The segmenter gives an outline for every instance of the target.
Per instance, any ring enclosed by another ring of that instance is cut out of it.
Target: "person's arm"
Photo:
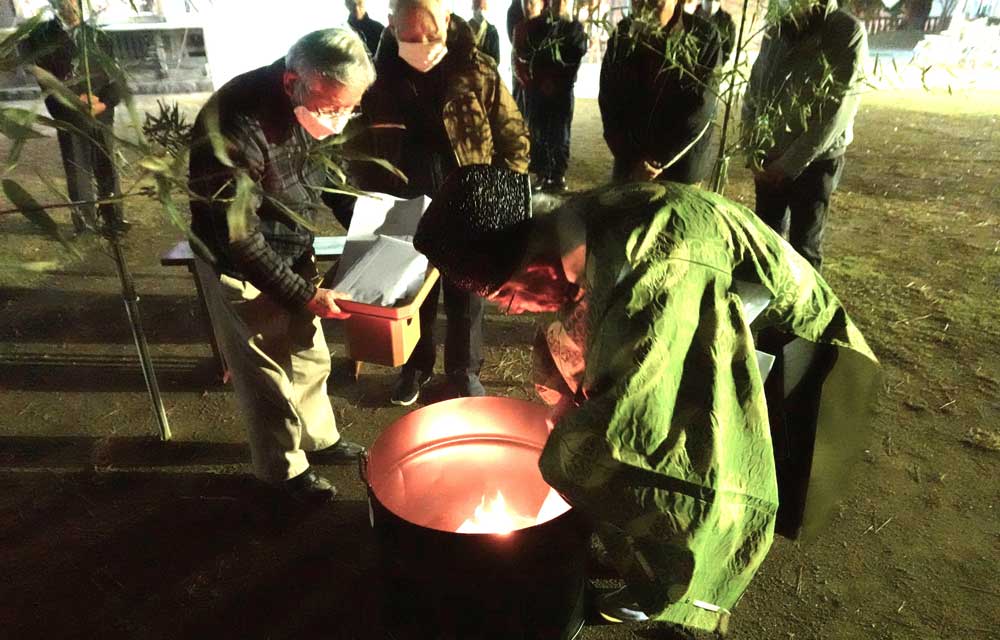
[[[487,91],[491,93],[488,100],[483,100],[484,104],[490,105],[488,116],[494,147],[493,165],[504,167],[519,173],[528,173],[530,142],[526,125],[514,99],[501,80],[496,69],[492,67],[484,84]]]
[[[864,74],[864,64],[867,58],[867,41],[864,29],[858,22],[852,21],[853,29],[834,34],[822,48],[832,74],[832,83],[828,94],[813,105],[803,133],[792,142],[780,156],[765,167],[768,171],[794,180],[817,157],[829,149],[845,132],[852,124],[860,104],[861,92],[860,82]]]
[[[258,142],[254,127],[246,123],[220,127],[224,137],[227,154],[234,166],[228,166],[217,157],[208,135],[207,122],[218,114],[218,101],[210,100],[203,109],[196,123],[189,166],[190,174],[189,186],[196,196],[190,203],[192,214],[203,219],[210,219],[217,235],[216,249],[225,251],[230,262],[254,286],[269,297],[289,309],[303,309],[316,295],[316,286],[294,272],[286,262],[272,250],[259,230],[260,219],[257,213],[264,204],[259,187],[264,168],[264,156]],[[229,218],[230,203],[236,194],[236,184],[239,174],[245,174],[256,186],[249,195],[245,225],[233,225]]]

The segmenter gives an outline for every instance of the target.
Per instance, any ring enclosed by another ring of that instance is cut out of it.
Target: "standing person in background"
[[[614,157],[613,180],[617,182],[663,180],[694,184],[706,179],[711,167],[711,137],[718,99],[718,81],[716,70],[720,60],[719,34],[709,21],[696,13],[688,13],[674,0],[654,1],[637,4],[634,14],[622,20],[610,38],[602,66],[599,100],[606,142]]]
[[[349,13],[348,24],[362,39],[371,57],[375,55],[384,27],[381,23],[376,21],[369,16],[366,10],[366,0],[346,0],[345,5]]]
[[[515,28],[521,23],[525,21],[524,0],[512,0],[511,4],[508,9],[506,18],[508,39],[512,46],[511,58],[512,72],[512,94],[517,105],[523,116],[525,112],[523,94],[523,88],[517,77],[514,63],[515,59],[515,55],[513,50],[514,34]]]
[[[473,17],[469,22],[478,50],[493,59],[495,63],[499,65],[500,49],[499,35],[495,26],[489,23],[484,15],[488,8],[488,0],[472,0]]]
[[[409,198],[425,195],[433,199],[449,174],[459,167],[474,164],[492,164],[525,174],[528,168],[529,142],[526,127],[511,95],[501,81],[495,63],[476,48],[469,24],[446,9],[443,0],[392,0],[390,19],[374,63],[379,77],[362,102],[368,130],[355,141],[361,153],[388,160],[407,177],[406,183],[373,164],[360,164],[354,183],[360,188]],[[456,287],[449,279],[443,277],[428,295],[420,310],[421,338],[398,377],[391,394],[391,403],[408,407],[418,399],[421,387],[431,380],[436,358],[435,328],[439,297],[443,294],[447,325],[444,353],[445,374],[458,396],[481,396],[486,393],[478,377],[482,366],[482,323],[484,303],[480,297]]]
[[[531,171],[537,175],[536,189],[553,192],[565,191],[574,103],[574,87],[580,65],[590,43],[581,23],[569,17],[566,10],[568,0],[550,0],[547,11],[516,27],[514,45],[516,74],[525,88],[526,115],[532,139]],[[539,4],[541,0],[528,0],[525,5],[526,13]]]
[[[743,103],[743,132],[756,187],[756,214],[791,243],[819,271],[822,264],[822,242],[831,195],[838,185],[845,163],[844,155],[853,138],[853,123],[858,109],[868,47],[864,26],[857,18],[838,8],[837,0],[801,0],[790,5],[783,0],[774,0],[768,13],[771,24],[765,32],[760,52],[754,63]]]
[[[107,202],[95,208],[95,201],[115,198],[120,192],[119,176],[114,161],[114,139],[111,132],[114,125],[114,110],[121,98],[121,89],[109,67],[115,64],[112,43],[105,34],[83,21],[77,0],[51,0],[55,17],[39,25],[22,44],[21,55],[24,61],[36,65],[62,81],[92,115],[93,119],[49,94],[45,99],[45,105],[53,119],[71,126],[75,131],[58,130],[57,135],[70,199],[77,203],[70,212],[75,229],[79,234],[97,226],[96,211],[100,211],[105,224],[121,224],[119,206]],[[83,61],[82,46],[85,42],[88,52],[87,65]]]

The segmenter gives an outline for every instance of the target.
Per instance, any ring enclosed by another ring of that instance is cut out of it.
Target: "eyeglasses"
[[[309,110],[314,116],[331,119],[341,119],[345,118],[352,120],[361,116],[363,114],[355,107],[348,108],[342,108],[336,109],[332,108],[312,109]]]

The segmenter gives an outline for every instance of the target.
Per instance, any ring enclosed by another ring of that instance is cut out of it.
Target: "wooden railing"
[[[902,16],[882,16],[873,18],[866,18],[864,21],[868,35],[871,35],[883,32],[895,31],[905,28],[909,28],[911,23],[908,19]],[[935,16],[926,18],[921,29],[924,33],[937,33],[945,29],[950,21],[950,17]]]

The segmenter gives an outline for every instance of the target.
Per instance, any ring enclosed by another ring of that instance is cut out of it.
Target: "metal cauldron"
[[[585,576],[589,534],[581,516],[564,503],[537,522],[522,522],[506,533],[457,533],[488,497],[500,490],[509,512],[534,517],[554,495],[538,471],[538,458],[548,435],[546,407],[519,400],[500,398],[463,398],[435,404],[409,414],[389,426],[377,439],[361,469],[367,485],[372,524],[378,543],[386,617],[395,637],[428,639],[567,640],[575,637],[583,625]]]

